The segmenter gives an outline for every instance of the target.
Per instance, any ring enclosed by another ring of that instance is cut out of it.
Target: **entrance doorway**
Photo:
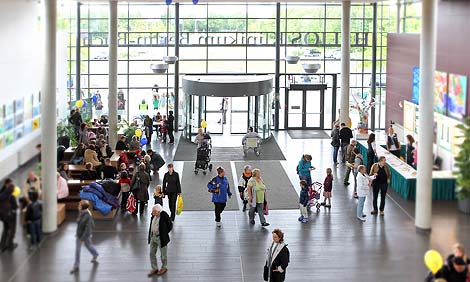
[[[286,93],[285,121],[287,129],[325,129],[325,91],[328,85],[322,84],[291,84]]]

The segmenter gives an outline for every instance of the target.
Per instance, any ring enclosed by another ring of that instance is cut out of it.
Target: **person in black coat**
[[[148,277],[155,275],[153,274],[161,275],[167,272],[167,246],[170,241],[169,232],[172,230],[173,224],[169,216],[163,209],[161,205],[157,204],[152,209],[152,215],[149,228],[148,237],[148,243],[150,246],[150,258],[152,270],[148,273]],[[159,248],[160,252],[162,264],[162,267],[159,271],[156,255]]]
[[[284,233],[279,229],[275,229],[272,233],[273,241],[268,251],[266,262],[264,268],[264,281],[275,282],[281,282],[285,280],[286,274],[286,269],[289,263],[289,258],[290,254],[286,244],[284,242]]]
[[[169,172],[166,172],[163,179],[162,192],[168,196],[169,207],[171,212],[171,220],[174,221],[176,214],[176,206],[177,196],[181,194],[181,188],[180,181],[178,173],[174,171],[173,164],[169,163],[167,167]]]
[[[348,146],[350,143],[350,141],[353,137],[352,130],[348,127],[347,127],[345,123],[341,123],[341,128],[339,133],[339,137],[341,142],[342,160],[343,165],[346,161],[346,150]]]
[[[166,121],[166,125],[168,133],[169,140],[169,144],[173,144],[174,142],[174,137],[173,133],[174,129],[174,118],[173,111],[169,111],[169,113],[168,117]]]
[[[14,187],[15,187],[12,180],[8,178],[3,186],[0,190],[0,219],[3,223],[3,230],[0,243],[0,251],[3,252],[7,250],[13,250],[18,246],[14,243],[14,239],[16,231],[16,212],[18,205],[16,199],[13,195]]]
[[[154,174],[157,174],[159,170],[165,163],[165,161],[159,153],[152,151],[154,150],[149,149],[148,151],[147,149],[147,154],[151,157],[151,161],[150,162],[153,167],[153,170]]]
[[[116,145],[115,150],[121,150],[121,151],[125,150],[129,150],[128,143],[127,145],[126,138],[127,140],[126,136],[122,135],[119,141],[117,141]]]

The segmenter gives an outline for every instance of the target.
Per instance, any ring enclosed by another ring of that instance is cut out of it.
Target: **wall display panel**
[[[457,75],[453,74],[449,74],[449,80],[448,103],[448,112],[451,117],[457,118],[461,118],[466,115],[467,96],[467,92],[468,88],[467,81],[468,81],[466,76]]]
[[[446,114],[447,110],[447,86],[448,88],[447,79],[447,73],[443,72],[436,71],[434,76],[435,78],[434,99],[434,107],[435,111],[439,113]]]

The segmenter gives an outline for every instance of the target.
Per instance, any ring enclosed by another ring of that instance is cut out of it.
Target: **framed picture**
[[[447,73],[443,72],[435,71],[435,75],[434,102],[434,111],[443,114],[447,114],[447,98],[448,92]]]
[[[412,72],[413,76],[412,91],[412,97],[411,102],[417,105],[419,105],[419,92],[420,74],[420,70],[418,66],[414,66]]]
[[[410,131],[414,132],[415,126],[415,111],[416,105],[413,104],[413,103],[406,101],[404,103],[404,128]]]
[[[449,116],[459,119],[461,119],[465,116],[467,111],[466,107],[467,101],[467,91],[468,87],[467,82],[468,81],[466,76],[457,75],[453,74],[449,74],[448,100],[447,106],[448,110]]]

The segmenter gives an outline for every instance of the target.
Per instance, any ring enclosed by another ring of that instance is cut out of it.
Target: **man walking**
[[[169,111],[169,114],[166,122],[167,124],[167,128],[169,140],[169,144],[174,144],[174,132],[173,134],[174,128],[174,118],[173,111]]]
[[[157,204],[158,205],[153,206],[151,215],[152,215],[149,228],[148,239],[148,244],[150,244],[150,258],[151,266],[152,270],[148,274],[148,278],[156,274],[159,276],[167,272],[167,246],[170,241],[169,233],[172,229],[173,225],[168,214],[164,211],[161,205]],[[162,263],[162,268],[158,270],[158,264],[156,255],[158,250],[160,250],[160,255]]]
[[[379,191],[381,196],[380,209],[380,215],[383,216],[384,212],[385,202],[388,185],[390,182],[391,174],[390,170],[386,164],[386,159],[384,156],[380,156],[378,162],[373,165],[370,172],[370,175],[376,175],[376,177],[372,184],[373,192],[373,210],[371,214],[375,215],[378,213],[377,202]]]
[[[354,137],[353,136],[351,129],[348,127],[347,127],[345,123],[341,123],[341,128],[339,133],[339,137],[341,141],[342,161],[343,165],[346,161],[346,150],[349,144],[350,144],[350,140]]]
[[[77,221],[76,240],[75,263],[70,273],[72,274],[77,272],[79,268],[81,247],[83,243],[93,257],[91,261],[93,263],[97,262],[98,253],[94,247],[91,242],[92,234],[92,230],[94,226],[94,222],[91,214],[89,210],[88,211],[89,205],[87,201],[80,201],[79,204],[79,216]]]

